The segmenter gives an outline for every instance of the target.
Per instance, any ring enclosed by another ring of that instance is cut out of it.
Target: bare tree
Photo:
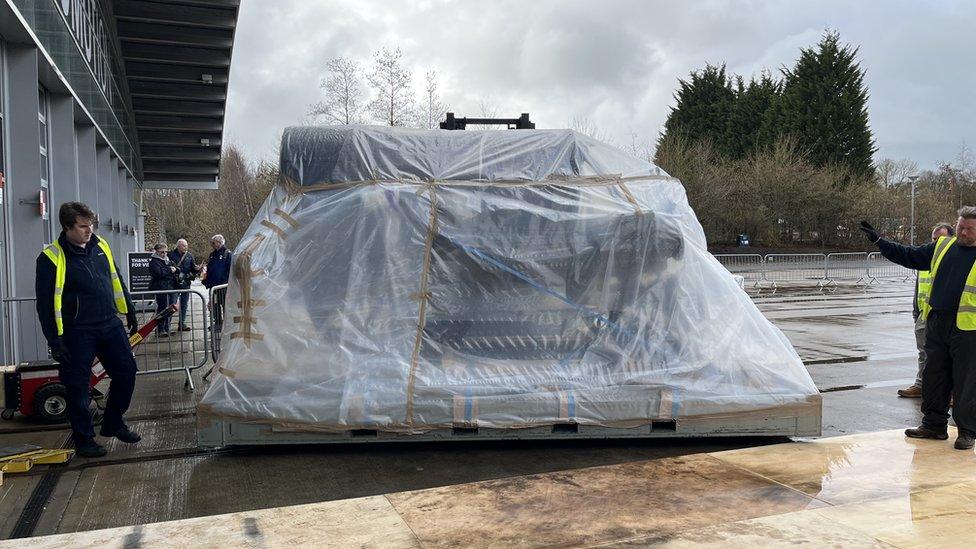
[[[492,96],[485,96],[479,99],[479,116],[483,118],[497,118],[499,110],[497,103]],[[496,125],[478,124],[472,124],[469,128],[479,130],[496,130],[501,129],[501,126]]]
[[[891,159],[884,159],[877,164],[876,174],[879,184],[887,188],[903,184],[908,181],[908,177],[917,173],[918,167],[916,163],[908,159],[904,159],[896,161]]]
[[[386,125],[393,126],[405,126],[411,120],[414,108],[411,86],[411,73],[402,65],[402,54],[399,48],[391,50],[385,47],[374,53],[373,69],[368,78],[377,96],[369,104],[369,110],[374,118]]]
[[[200,251],[201,259],[206,256],[211,235],[219,233],[224,235],[230,248],[236,245],[259,210],[260,206],[278,179],[277,166],[263,161],[255,169],[239,148],[232,144],[224,146],[220,167],[220,184],[217,190],[145,190],[145,208],[158,222],[165,232],[160,237],[172,245],[178,238],[186,238],[194,251]]]
[[[577,115],[572,118],[570,128],[573,130],[598,140],[609,144],[613,144],[613,140],[610,135],[598,126],[589,117],[582,115]]]
[[[360,66],[353,61],[342,57],[338,57],[330,60],[327,65],[328,76],[322,80],[320,86],[324,94],[323,100],[310,106],[309,115],[315,118],[323,118],[327,124],[354,124],[362,121],[363,99],[364,93]]]
[[[632,155],[645,161],[653,163],[654,149],[650,141],[641,136],[637,131],[631,129],[630,136],[630,142],[626,150]]]
[[[449,109],[447,105],[442,102],[438,90],[438,76],[436,70],[429,70],[426,74],[426,85],[423,98],[423,103],[418,111],[418,116],[417,125],[429,129],[436,129],[440,120]]]

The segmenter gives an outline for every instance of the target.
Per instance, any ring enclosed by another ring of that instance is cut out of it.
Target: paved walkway
[[[295,545],[347,547],[554,547],[635,546],[698,547],[793,547],[797,545],[860,547],[972,547],[972,532],[976,519],[976,453],[954,450],[949,442],[907,440],[899,429],[831,438],[507,478],[367,497],[29,539],[31,547],[136,547],[211,546],[265,547]],[[0,547],[25,547],[25,540],[0,541]]]

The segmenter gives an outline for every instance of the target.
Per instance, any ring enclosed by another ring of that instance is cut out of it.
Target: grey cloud
[[[425,70],[435,67],[442,76],[442,97],[458,114],[480,115],[479,101],[491,97],[502,115],[530,112],[540,127],[567,127],[574,116],[585,115],[620,144],[629,144],[632,130],[653,141],[668,113],[677,79],[710,63],[726,62],[731,71],[749,76],[765,68],[777,73],[780,67],[792,65],[802,47],[812,46],[827,27],[839,30],[844,41],[858,45],[870,90],[869,111],[881,157],[912,158],[925,168],[953,158],[960,141],[973,139],[976,109],[970,99],[976,80],[972,59],[976,4],[961,1],[934,3],[871,1],[866,2],[734,1],[676,2],[555,0],[459,2],[440,0],[405,2],[370,1],[250,0],[242,5],[234,57],[226,124],[227,140],[241,144],[252,158],[271,155],[275,138],[286,125],[302,123],[308,104],[317,101],[326,60],[343,55],[369,66],[371,52],[382,46],[400,46],[415,75],[415,88],[419,92]]]

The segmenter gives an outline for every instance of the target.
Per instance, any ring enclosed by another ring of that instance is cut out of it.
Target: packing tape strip
[[[365,421],[365,399],[363,394],[348,396],[347,403],[347,421],[355,425],[362,425]]]
[[[478,398],[469,393],[465,395],[453,395],[453,422],[455,425],[468,426],[477,426],[479,407]]]
[[[673,419],[679,417],[680,401],[677,391],[670,389],[663,389],[661,392],[658,413],[658,418],[667,419]]]
[[[273,212],[284,220],[295,229],[299,229],[300,225],[296,219],[284,211],[277,207]]]
[[[618,183],[618,186],[625,196],[626,198],[633,206],[637,215],[643,215],[643,211],[639,205],[635,197],[622,181]]]
[[[408,425],[413,425],[413,403],[417,371],[419,365],[429,293],[429,275],[432,253],[432,247],[438,224],[438,209],[437,196],[434,185],[428,185],[430,196],[430,213],[424,247],[424,255],[420,280],[420,287],[417,293],[419,297],[418,323],[408,376],[406,410],[406,421]]]
[[[287,234],[284,229],[267,220],[262,220],[260,224],[270,229],[276,233],[282,239],[287,238]]]
[[[568,420],[575,419],[576,413],[576,405],[575,396],[570,392],[559,392],[559,419]]]

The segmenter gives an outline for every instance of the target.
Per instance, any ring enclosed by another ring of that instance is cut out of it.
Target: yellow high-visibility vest
[[[933,279],[931,271],[918,271],[917,286],[917,292],[916,302],[918,311],[925,317],[930,307],[929,300],[931,294]]]
[[[957,328],[966,331],[976,331],[976,263],[968,274],[957,311]],[[939,265],[947,252],[956,241],[956,237],[940,237],[937,241],[930,269],[931,279],[934,283]],[[931,295],[931,290],[926,300],[926,309],[922,311],[925,319],[931,310],[931,306],[929,302]]]
[[[54,312],[58,336],[63,335],[62,298],[66,279],[66,255],[59,242],[56,240],[44,248],[43,252],[52,262],[55,266]],[[103,239],[98,239],[98,245],[105,254],[109,265],[110,277],[116,309],[120,314],[126,314],[128,310],[120,278],[117,273],[113,256],[109,246]]]

